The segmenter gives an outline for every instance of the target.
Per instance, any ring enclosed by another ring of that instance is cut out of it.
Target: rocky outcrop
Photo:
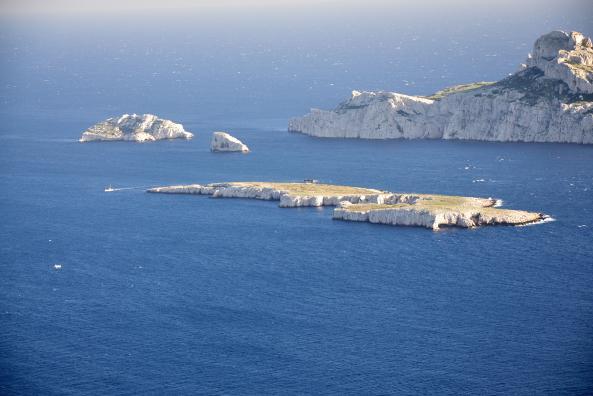
[[[240,152],[247,153],[250,151],[249,148],[238,139],[225,132],[214,132],[212,137],[211,146],[211,151],[216,152]]]
[[[214,198],[243,198],[279,201],[279,206],[287,208],[296,207],[308,207],[334,206],[333,219],[357,221],[394,225],[419,226],[437,230],[443,226],[453,226],[469,228],[485,225],[501,224],[520,225],[541,221],[545,216],[539,213],[502,209],[496,207],[501,201],[489,198],[460,197],[423,194],[402,194],[354,187],[304,183],[282,183],[237,182],[233,183],[216,183],[205,185],[195,184],[152,188],[147,192],[155,193],[208,195]]]
[[[537,222],[546,218],[544,214],[515,210],[492,209],[494,206],[458,208],[432,208],[421,205],[408,205],[389,207],[379,205],[375,207],[367,205],[359,209],[356,204],[342,203],[339,208],[334,209],[333,219],[352,221],[367,222],[380,224],[404,226],[418,226],[437,230],[444,226],[453,226],[465,228],[472,228],[487,225],[522,225]]]
[[[593,94],[593,44],[590,38],[585,37],[583,34],[576,32],[567,33],[560,31],[555,31],[541,37],[535,42],[533,52],[529,56],[522,68],[526,68],[535,67],[544,72],[545,77],[559,80],[565,83],[571,91],[580,94]]]
[[[118,140],[123,141],[146,142],[164,139],[173,139],[177,138],[190,139],[194,136],[192,133],[185,131],[182,125],[169,120],[161,119],[154,115],[148,114],[141,115],[133,114],[131,115],[125,114],[119,117],[110,118],[95,125],[84,131],[79,141],[81,142],[100,141],[114,141]]]
[[[428,97],[412,96],[389,92],[365,92],[353,91],[350,98],[331,111],[314,109],[307,115],[289,121],[288,130],[319,137],[385,139],[396,138],[464,139],[498,141],[593,143],[593,47],[590,39],[577,32],[568,33],[556,31],[541,37],[536,41],[533,52],[518,72],[498,82],[467,84],[449,88]]]

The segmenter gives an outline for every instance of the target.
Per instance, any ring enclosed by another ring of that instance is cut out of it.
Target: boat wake
[[[110,185],[104,189],[104,192],[112,192],[129,190],[144,189],[148,189],[154,187],[152,186],[140,186],[130,187],[114,188]]]

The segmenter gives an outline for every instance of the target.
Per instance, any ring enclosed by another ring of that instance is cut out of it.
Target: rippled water
[[[450,84],[479,80],[495,80],[516,69],[537,35],[558,27],[592,32],[588,13],[563,3],[559,12],[543,7],[501,7],[496,12],[424,9],[379,11],[371,7],[345,15],[330,6],[272,16],[258,8],[238,14],[147,20],[138,15],[72,20],[1,21],[0,39],[0,393],[5,394],[411,394],[476,394],[593,394],[593,146],[429,141],[323,140],[286,132],[287,117],[306,113],[309,106],[331,107],[353,89],[391,89],[424,95]],[[146,186],[227,181],[298,181],[305,179],[398,191],[497,197],[505,207],[545,212],[557,221],[528,227],[430,230],[333,221],[330,209],[279,209],[276,202],[143,193]],[[197,136],[193,141],[166,141],[147,144],[119,143],[77,144],[81,130],[102,119],[127,112],[151,112],[182,123]],[[208,151],[211,130],[226,129],[250,145],[251,154],[215,155]],[[103,193],[108,184],[128,190]]]
[[[363,388],[372,393],[399,392],[564,392],[592,390],[593,256],[589,248],[593,235],[593,147],[546,144],[512,144],[427,141],[370,141],[322,140],[270,129],[235,130],[254,150],[250,155],[218,155],[208,152],[208,135],[199,132],[195,141],[168,141],[149,144],[109,143],[79,144],[72,140],[4,136],[1,180],[2,218],[2,359],[4,388],[34,393],[84,391],[214,393],[355,392]],[[299,180],[312,177],[323,181],[403,191],[449,193],[503,198],[506,207],[546,212],[558,221],[531,227],[496,227],[473,230],[429,230],[332,221],[330,209],[282,209],[274,202],[144,193],[142,189],[105,193],[103,188],[237,180]]]

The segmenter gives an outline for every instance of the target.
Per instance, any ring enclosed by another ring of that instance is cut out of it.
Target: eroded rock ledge
[[[443,226],[454,226],[466,228],[497,224],[514,225],[523,225],[544,220],[547,216],[541,213],[495,208],[497,200],[490,198],[482,198],[424,194],[396,193],[367,188],[311,183],[230,182],[224,183],[182,185],[150,188],[148,192],[153,193],[209,195],[215,198],[244,198],[279,201],[279,207],[334,206],[333,219],[352,221],[364,221],[381,224],[425,227],[436,230]]]
[[[497,82],[482,82],[460,85],[444,89],[430,96],[414,96],[391,92],[365,92],[353,91],[351,97],[332,110],[312,109],[310,114],[289,120],[288,130],[318,137],[343,138],[387,139],[401,138],[410,139],[463,139],[493,141],[560,142],[593,144],[593,45],[590,39],[577,32],[554,31],[539,38],[535,43],[532,53],[516,73]]]

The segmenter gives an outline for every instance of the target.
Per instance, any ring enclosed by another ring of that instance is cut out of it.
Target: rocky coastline
[[[147,189],[149,193],[206,195],[215,198],[240,198],[279,201],[279,206],[284,208],[334,206],[333,218],[337,220],[358,221],[399,226],[417,226],[437,230],[445,226],[454,226],[464,228],[471,228],[488,225],[523,225],[543,221],[547,216],[541,213],[498,208],[501,201],[496,199],[425,194],[395,193],[373,189],[345,186],[310,183],[231,182],[227,183],[197,184],[158,187]]]
[[[554,31],[541,37],[536,41],[532,52],[517,72],[497,82],[483,82],[459,85],[442,90],[430,96],[415,96],[383,91],[375,92],[353,91],[351,97],[333,110],[312,109],[306,116],[290,119],[287,130],[317,137],[332,138],[395,139],[453,139],[495,141],[547,142],[593,144],[593,45],[590,39],[577,32]]]

